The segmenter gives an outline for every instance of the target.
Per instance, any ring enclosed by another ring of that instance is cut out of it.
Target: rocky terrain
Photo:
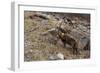
[[[51,12],[47,12],[25,11],[24,14],[24,61],[36,61],[53,60],[62,60],[79,59],[85,59],[90,58],[90,14],[68,13],[63,13]]]

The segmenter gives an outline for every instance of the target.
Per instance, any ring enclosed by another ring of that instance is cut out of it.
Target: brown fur
[[[57,27],[58,31],[58,38],[60,38],[63,43],[63,44],[66,49],[66,44],[70,45],[71,47],[72,45],[73,53],[73,54],[77,54],[78,52],[78,48],[77,50],[78,45],[75,39],[74,39],[68,34],[72,31],[68,30],[70,31],[67,31],[61,28],[61,23],[59,27]]]

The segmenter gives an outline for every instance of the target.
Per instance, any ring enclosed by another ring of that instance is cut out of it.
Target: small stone
[[[49,60],[55,60],[55,57],[51,55],[49,58]]]
[[[58,59],[63,60],[64,60],[64,55],[62,53],[58,53],[57,55]]]

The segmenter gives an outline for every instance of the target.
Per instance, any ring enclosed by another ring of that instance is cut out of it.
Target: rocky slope
[[[81,14],[69,13],[65,13],[47,12],[41,12],[29,11],[25,11],[24,14],[24,60],[27,61],[31,61],[48,60],[56,60],[73,59],[81,59],[90,58],[90,15],[88,14]]]

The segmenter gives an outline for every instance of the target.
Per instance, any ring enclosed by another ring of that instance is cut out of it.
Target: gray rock
[[[58,53],[57,56],[58,59],[63,60],[64,60],[64,55],[62,53]]]
[[[79,49],[83,49],[87,46],[91,46],[89,45],[88,45],[90,41],[90,35],[84,32],[81,32],[74,29],[69,35],[74,37],[72,38],[75,39],[77,44],[78,44],[77,48]]]
[[[48,59],[51,60],[64,60],[64,55],[61,53],[59,53],[55,55],[50,55]]]
[[[50,55],[48,59],[51,60],[56,60],[56,57],[52,55],[51,56]]]

